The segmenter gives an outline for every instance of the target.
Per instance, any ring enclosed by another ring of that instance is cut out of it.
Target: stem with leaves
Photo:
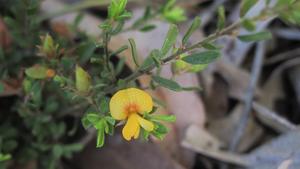
[[[220,37],[225,35],[229,35],[235,30],[241,26],[241,21],[238,21],[234,23],[227,27],[222,30],[216,32],[212,34],[206,38],[199,42],[188,47],[180,49],[175,53],[161,60],[161,65],[163,65],[175,59],[180,55],[191,51],[195,49],[200,48],[205,44],[214,40],[215,40]],[[145,74],[149,74],[156,66],[157,65],[153,64],[151,65],[145,69],[138,69],[135,71],[130,75],[124,79],[123,79],[125,83],[126,84],[132,81]],[[105,94],[111,93],[117,90],[119,88],[116,86],[112,86],[103,91],[106,91]]]

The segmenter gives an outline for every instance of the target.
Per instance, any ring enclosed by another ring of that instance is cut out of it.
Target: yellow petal
[[[138,115],[137,114],[133,114],[131,115],[130,115],[127,122],[126,123],[126,124],[123,129],[122,132],[123,137],[127,140],[130,141],[133,136],[134,138],[139,129]]]
[[[128,96],[126,90],[121,90],[112,96],[112,97],[109,104],[110,108],[110,112],[113,118],[117,120],[123,120],[127,118],[126,109],[126,108],[130,103],[129,97]]]
[[[153,130],[154,128],[154,124],[152,122],[145,119],[139,116],[138,117],[138,122],[141,126],[143,128],[147,131],[149,132]]]
[[[131,104],[134,104],[138,106],[139,113],[138,111],[138,113],[142,114],[146,112],[150,112],[152,110],[153,106],[153,104],[152,97],[147,93],[142,90],[135,88],[130,88],[125,90],[125,92],[126,92]]]
[[[139,126],[134,136],[134,139],[137,139],[139,137],[140,131],[140,126]]]
[[[142,90],[135,88],[131,88],[127,89],[121,90],[114,94],[110,101],[110,111],[113,118],[117,120],[123,120],[127,118],[128,110],[126,110],[127,107],[131,105],[137,106],[138,112],[138,113],[142,114],[146,112],[150,112],[152,110],[153,106],[153,102],[151,96],[147,93]]]

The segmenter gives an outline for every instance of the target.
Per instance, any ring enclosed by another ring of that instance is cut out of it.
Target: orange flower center
[[[139,111],[138,105],[134,104],[128,104],[130,105],[126,106],[125,111],[128,117],[130,114],[136,113],[140,112]]]

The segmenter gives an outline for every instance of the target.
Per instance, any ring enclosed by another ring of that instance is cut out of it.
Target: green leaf
[[[219,49],[221,48],[215,45],[216,44],[210,43],[209,42],[207,43],[202,44],[202,47],[209,50],[214,50]]]
[[[140,31],[145,32],[151,31],[156,28],[156,25],[152,24],[148,24],[150,25],[146,25],[139,29]]]
[[[225,25],[225,10],[224,6],[220,6],[218,9],[218,19],[217,28],[219,31],[223,29]]]
[[[120,58],[119,62],[117,64],[115,71],[116,75],[119,75],[122,71],[125,65],[125,58],[123,57],[121,58]]]
[[[4,90],[4,86],[1,82],[0,84],[0,92],[1,94]]]
[[[112,0],[111,3],[108,8],[108,18],[113,19],[115,19],[121,15],[125,10],[126,4],[127,4],[127,0]]]
[[[185,34],[182,40],[182,44],[185,45],[188,41],[192,34],[194,32],[198,29],[201,23],[201,21],[200,17],[195,17],[195,18],[192,23],[191,25]]]
[[[101,123],[102,127],[102,128],[97,130],[97,140],[96,147],[99,148],[103,146],[104,144],[105,134],[104,136],[105,132],[104,134],[105,130],[104,132],[105,128],[105,127],[104,125],[103,127],[104,123]]]
[[[62,155],[63,153],[63,149],[61,145],[58,144],[54,145],[54,146],[52,150],[53,155],[55,159],[59,159]]]
[[[174,91],[181,91],[181,87],[180,86],[177,82],[167,79],[163,78],[159,76],[152,76],[152,79],[157,83],[162,86]]]
[[[172,23],[176,23],[186,20],[185,12],[184,9],[178,6],[175,6],[176,0],[169,0],[166,4],[163,9],[163,16],[167,21]]]
[[[81,66],[76,65],[76,71],[75,69],[76,75],[76,88],[79,92],[86,93],[90,90],[91,82],[90,75],[84,70],[80,67]]]
[[[240,14],[241,17],[244,17],[247,13],[258,1],[259,0],[243,0],[241,7]]]
[[[134,40],[135,39],[131,39],[130,37],[129,41],[131,48],[132,57],[134,62],[137,67],[139,67],[138,58],[136,46],[136,44]]]
[[[142,136],[143,140],[148,141],[149,140],[149,136],[151,134],[147,131],[143,129],[142,130]]]
[[[117,17],[116,16],[116,20],[120,21],[124,21],[122,20],[130,18],[132,17],[132,13],[130,12],[124,12],[124,13]]]
[[[190,87],[182,87],[182,90],[185,91],[202,91],[202,88],[197,86],[192,86]]]
[[[177,26],[173,24],[171,24],[169,28],[168,32],[165,38],[165,40],[161,49],[161,53],[162,55],[161,54],[162,57],[165,56],[176,42],[176,38],[177,38],[179,32]]]
[[[212,51],[208,51],[197,53],[192,54],[181,59],[186,62],[194,65],[201,64],[206,64],[210,63],[220,56],[220,52],[215,50],[210,50]]]
[[[150,56],[154,62],[156,67],[159,68],[161,67],[161,61],[159,57],[156,57],[160,55],[158,55],[153,54]]]
[[[88,120],[86,116],[85,116],[81,118],[81,122],[85,130],[86,129],[87,129],[91,127],[92,125],[90,121]]]
[[[151,120],[156,121],[162,121],[171,122],[175,122],[176,120],[176,116],[174,115],[150,115]]]
[[[114,35],[115,35],[121,32],[125,24],[125,22],[124,21],[120,21],[116,24],[118,25],[112,30],[111,34]]]
[[[114,119],[110,116],[105,116],[105,119],[109,124],[114,125],[115,125],[115,119]]]
[[[124,51],[128,49],[128,46],[126,45],[124,45],[122,46],[118,49],[110,54],[110,58],[112,56],[116,56],[123,52]]]
[[[3,162],[11,159],[13,157],[9,154],[4,154],[0,153],[0,162]]]
[[[143,62],[140,68],[141,70],[145,70],[146,69],[150,66],[154,64],[155,64],[155,62],[153,58],[160,58],[161,54],[159,50],[155,49],[151,51],[149,55]]]
[[[63,149],[64,149],[65,152],[69,152],[73,153],[74,152],[79,152],[80,151],[85,147],[81,144],[77,143],[73,143],[73,144],[64,145]]]
[[[244,42],[260,41],[270,39],[272,38],[272,34],[268,31],[261,31],[263,32],[258,32],[253,34],[243,35],[238,36],[238,39]]]
[[[153,135],[160,140],[162,140],[168,132],[170,130],[162,124],[158,122],[156,122],[154,123],[155,127],[154,131],[151,132],[152,136]]]
[[[251,31],[255,31],[256,27],[255,22],[252,20],[248,19],[244,19],[242,22],[242,25],[246,30]]]
[[[30,77],[34,79],[43,79],[47,78],[47,72],[48,68],[44,66],[36,65],[35,66],[28,68],[25,70],[25,74],[29,77]]]
[[[159,133],[160,134],[164,134],[168,133],[168,128],[163,125],[163,124],[156,122],[155,125],[155,132]]]
[[[95,125],[99,122],[100,118],[99,114],[93,113],[88,113],[86,116],[87,120],[92,124]]]
[[[151,56],[151,55],[147,57],[143,62],[140,68],[141,70],[145,70],[146,69],[150,66],[155,63],[152,57]]]
[[[100,108],[102,113],[106,113],[109,112],[109,98],[108,97],[104,97],[100,99]]]

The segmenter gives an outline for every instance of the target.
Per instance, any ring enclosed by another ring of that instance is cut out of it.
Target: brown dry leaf
[[[269,78],[263,86],[262,89],[263,93],[262,93],[260,98],[259,98],[258,102],[270,109],[275,109],[275,104],[276,100],[283,99],[285,96],[283,92],[282,73],[282,72],[288,68],[298,65],[300,65],[300,58],[296,58],[287,61],[278,66],[272,73]]]
[[[5,49],[9,48],[12,41],[11,37],[10,36],[9,32],[2,18],[0,16],[0,46],[4,49]]]
[[[61,22],[55,22],[51,25],[51,29],[56,33],[59,35],[68,39],[71,39],[73,37],[72,33],[69,29],[69,28],[65,23]]]
[[[234,134],[233,132],[238,124],[242,114],[243,105],[239,103],[230,113],[230,115],[224,118],[215,120],[215,119],[210,120],[208,123],[208,131],[215,135],[218,139],[223,141],[226,146],[230,144],[231,141]],[[238,147],[238,151],[240,152],[248,150],[252,146],[257,143],[258,139],[262,136],[263,132],[263,130],[261,126],[259,126],[253,117],[252,115],[248,121],[247,127],[242,138]]]
[[[209,95],[211,91],[215,89],[211,87],[214,80],[213,78],[215,73],[219,75],[225,80],[229,87],[229,96],[236,99],[241,100],[243,100],[244,94],[246,93],[248,86],[250,78],[250,74],[244,70],[238,67],[231,63],[224,60],[224,59],[220,59],[213,64],[212,63],[211,69],[208,69],[208,71],[204,71],[203,74],[203,79],[204,79],[203,83],[205,86],[205,90],[208,94]],[[257,89],[255,92],[255,95],[258,96],[260,95],[260,90]]]
[[[186,132],[186,136],[182,143],[186,148],[188,148],[205,156],[216,159],[222,161],[238,165],[245,166],[247,165],[247,162],[240,155],[227,152],[220,150],[221,146],[221,145],[220,141],[211,135],[206,131],[196,126],[190,126]]]
[[[9,96],[16,95],[20,94],[22,90],[21,87],[21,80],[15,79],[10,79],[8,80],[7,80],[3,81],[5,80],[0,81],[0,83],[4,85],[4,91],[0,93],[0,97],[4,97]]]

